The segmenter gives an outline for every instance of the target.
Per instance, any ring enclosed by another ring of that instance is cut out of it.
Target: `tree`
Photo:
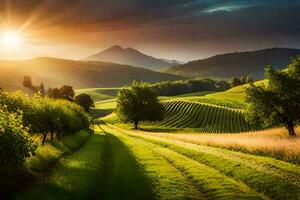
[[[122,88],[118,94],[116,112],[120,120],[126,122],[130,122],[134,123],[135,129],[138,129],[138,123],[141,121],[158,121],[163,119],[163,107],[159,102],[157,97],[158,97],[157,93],[151,90],[148,83],[141,83],[134,81],[130,88]]]
[[[248,75],[245,80],[246,82],[244,83],[248,84],[253,82],[253,80],[251,76],[249,75]]]
[[[49,88],[47,92],[47,96],[50,98],[58,99],[61,98],[60,92],[59,88]]]
[[[246,84],[247,80],[247,76],[243,75],[242,77],[241,75],[240,82],[242,84]]]
[[[51,98],[58,99],[64,99],[69,101],[73,101],[73,100],[75,93],[72,86],[66,85],[65,85],[60,88],[49,88],[47,92],[47,96]]]
[[[61,98],[65,99],[69,101],[73,101],[73,100],[75,93],[72,86],[66,85],[64,85],[59,89],[60,91]]]
[[[231,87],[235,87],[239,85],[241,85],[241,83],[240,79],[239,79],[235,77],[233,77],[230,81],[230,85]]]
[[[266,69],[266,73],[265,75],[268,80],[268,84],[256,86],[252,83],[246,91],[246,100],[249,104],[248,113],[249,113],[248,118],[252,121],[258,123],[262,123],[264,126],[269,127],[279,125],[284,125],[288,130],[290,137],[296,137],[295,128],[300,121],[300,56],[299,56],[293,60],[292,60],[291,64],[287,66],[287,69],[283,70],[275,70],[270,67]]]
[[[43,83],[41,83],[39,89],[38,93],[39,91],[41,95],[44,96],[46,93],[46,91]]]
[[[81,94],[77,96],[76,95],[74,102],[79,105],[83,107],[86,112],[89,113],[90,108],[93,107],[94,107],[94,102],[91,97],[90,95],[85,94]]]
[[[28,76],[24,76],[23,81],[23,86],[29,88],[33,87],[31,77]]]

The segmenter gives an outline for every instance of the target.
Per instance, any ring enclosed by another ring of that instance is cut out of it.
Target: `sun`
[[[3,46],[5,46],[7,48],[16,48],[20,46],[22,39],[21,35],[16,31],[8,30],[7,30],[3,32],[2,37],[2,42]]]

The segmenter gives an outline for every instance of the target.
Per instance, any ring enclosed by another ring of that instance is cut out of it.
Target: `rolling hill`
[[[86,58],[83,60],[96,61],[100,61],[117,63],[135,66],[145,68],[152,70],[159,71],[164,68],[170,67],[178,64],[178,62],[176,61],[172,61],[164,59],[160,59],[144,54],[137,50],[132,48],[123,48],[120,46],[114,46],[112,47],[107,49],[101,52]]]
[[[246,120],[245,111],[246,107],[244,90],[250,85],[246,84],[232,88],[223,92],[202,92],[202,94],[196,93],[190,93],[184,96],[180,95],[166,98],[160,97],[162,103],[165,110],[165,117],[163,121],[157,122],[145,122],[141,123],[141,127],[145,130],[154,131],[187,131],[207,133],[235,133],[253,131],[262,129],[261,126],[252,124]],[[100,101],[96,103],[96,109],[99,116],[106,114],[113,111],[115,104],[115,99],[110,99],[108,105],[108,101]],[[119,122],[114,112],[102,119],[107,123],[119,123]],[[256,85],[263,84],[267,84],[266,80],[254,82]]]
[[[266,49],[254,51],[244,52],[231,53],[219,55],[203,59],[190,62],[185,64],[172,67],[165,71],[169,73],[186,76],[193,77],[203,77],[224,78],[239,77],[243,75],[251,75],[254,79],[259,79],[263,78],[264,72],[264,68],[269,65],[273,66],[277,69],[280,69],[286,66],[290,62],[290,58],[300,54],[300,49],[280,48],[272,48],[270,49]]]
[[[34,85],[39,85],[42,81],[46,87],[54,87],[66,84],[71,85],[76,88],[108,87],[114,87],[123,86],[130,83],[134,80],[151,82],[152,83],[161,81],[186,79],[184,77],[151,71],[150,70],[124,65],[102,62],[79,61],[49,58],[43,57],[45,58],[38,58],[30,60],[16,61],[0,61],[0,87],[10,90],[24,90],[22,83],[24,76],[31,76]]]

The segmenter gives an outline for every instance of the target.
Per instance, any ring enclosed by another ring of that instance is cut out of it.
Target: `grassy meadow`
[[[94,125],[95,134],[91,135],[83,131],[71,136],[65,136],[61,141],[48,141],[45,146],[37,146],[37,156],[27,159],[26,165],[38,179],[28,187],[13,194],[11,199],[150,199],[222,199],[226,200],[235,199],[300,199],[300,140],[299,136],[293,139],[289,138],[285,128],[276,128],[264,130],[259,126],[251,124],[245,119],[245,111],[246,107],[244,90],[247,85],[233,88],[223,92],[206,91],[174,96],[160,96],[159,99],[166,111],[164,120],[159,122],[142,122],[139,130],[133,130],[132,124],[121,124],[113,110],[116,108],[116,95],[119,88],[96,88],[77,90],[76,94],[87,93],[95,100],[95,106],[91,111],[92,116],[98,120],[99,124]]]

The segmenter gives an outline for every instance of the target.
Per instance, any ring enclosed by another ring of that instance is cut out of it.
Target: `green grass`
[[[115,127],[109,129],[113,129],[129,136],[138,138],[143,140],[160,146],[168,149],[216,170],[222,174],[235,180],[235,181],[242,182],[251,189],[263,194],[272,199],[299,199],[300,189],[300,166],[292,164],[270,158],[243,153],[217,148],[177,141],[175,140],[157,137],[139,133],[139,134],[126,130]],[[176,162],[184,158],[178,158]]]
[[[99,189],[97,184],[90,184],[93,183],[97,183],[101,177],[100,175],[101,169],[101,162],[102,156],[100,147],[104,144],[104,137],[98,134],[92,136],[83,147],[81,150],[66,158],[55,170],[47,179],[42,181],[29,191],[16,195],[16,199],[83,199],[96,198],[98,193],[97,189]]]
[[[92,108],[91,111],[91,115],[96,118],[102,117],[109,114],[113,112],[116,106],[116,99],[107,99],[109,100],[104,100],[96,102],[95,103],[95,108]]]
[[[223,102],[222,106],[209,103],[200,102],[183,100],[175,100],[173,101],[164,101],[163,104],[165,111],[165,117],[163,121],[158,122],[154,123],[144,122],[140,125],[142,129],[152,131],[161,131],[174,132],[178,131],[195,132],[220,133],[235,133],[252,131],[261,129],[259,126],[253,125],[248,122],[245,117],[244,111],[242,109],[230,108],[234,106],[227,102]],[[114,114],[106,117],[102,119],[108,123],[117,123],[118,121]]]
[[[107,126],[101,126],[107,132],[114,135],[124,142],[129,147],[139,163],[141,163],[154,185],[157,184],[155,191],[159,194],[160,199],[174,197],[174,199],[182,199],[182,195],[184,195],[185,199],[188,199],[187,192],[191,195],[198,191],[199,194],[195,197],[189,196],[191,198],[201,197],[204,199],[267,199],[264,195],[253,190],[241,182],[222,174],[218,170],[194,160],[194,159],[181,154],[165,146],[156,144],[137,135],[131,135],[125,134],[118,130]],[[184,191],[181,190],[189,185],[191,188]],[[177,181],[173,183],[169,180],[175,179]]]
[[[43,146],[39,145],[36,151],[36,155],[32,157],[29,157],[26,161],[26,167],[31,171],[34,173],[43,173],[48,170],[49,167],[54,164],[61,158],[65,155],[69,154],[77,149],[89,138],[90,134],[88,131],[81,131],[73,135],[66,136],[59,140],[55,140],[52,142],[48,142]]]
[[[140,127],[145,130],[155,132],[155,131],[170,132],[197,132],[220,133],[236,133],[254,131],[263,129],[260,126],[251,124],[246,119],[245,112],[246,106],[244,89],[250,85],[241,85],[224,92],[218,92],[214,93],[210,92],[193,93],[169,97],[158,97],[163,104],[166,111],[165,116],[163,121],[154,123],[146,122],[141,122]],[[97,107],[110,108],[99,111],[103,113],[102,116],[112,113],[116,105],[114,100],[109,100],[107,103],[102,101],[97,104]],[[103,120],[108,120],[107,123],[118,123],[117,118],[111,115]],[[260,81],[255,83],[256,85],[261,84],[266,84],[266,81]]]
[[[91,136],[81,149],[61,161],[50,175],[30,189],[15,195],[15,199],[126,199],[299,199],[300,189],[300,166],[269,158],[218,148],[184,142],[173,139],[164,138],[150,134],[123,129],[112,125],[101,125],[101,130],[96,128],[96,134]],[[73,142],[70,142],[71,147]]]
[[[152,190],[151,182],[144,176],[144,172],[126,146],[117,138],[112,135],[103,133],[97,129],[97,133],[90,138],[81,149],[65,159],[57,166],[51,175],[26,192],[20,193],[15,195],[15,199],[101,199],[153,199],[155,195]]]
[[[84,93],[90,95],[95,102],[105,100],[116,98],[117,94],[120,89],[121,88],[87,88],[85,89],[76,89],[75,91],[76,95],[78,95]]]

